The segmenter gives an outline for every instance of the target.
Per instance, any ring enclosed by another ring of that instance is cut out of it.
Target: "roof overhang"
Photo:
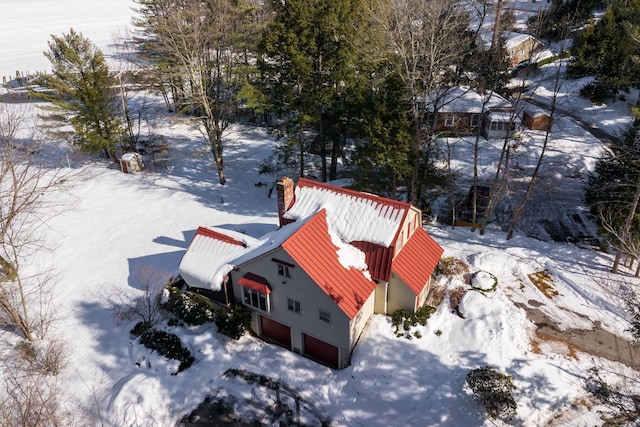
[[[238,285],[248,288],[267,295],[271,293],[271,289],[266,279],[253,273],[248,272],[241,278],[237,281]]]

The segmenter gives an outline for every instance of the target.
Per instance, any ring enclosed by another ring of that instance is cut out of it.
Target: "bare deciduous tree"
[[[46,151],[35,133],[36,126],[28,123],[26,110],[15,105],[0,104],[0,322],[15,328],[17,332],[29,341],[45,334],[52,315],[51,295],[52,277],[48,273],[36,272],[32,269],[21,271],[20,266],[27,263],[29,256],[42,249],[41,243],[37,237],[37,232],[43,225],[47,215],[53,215],[55,204],[47,196],[54,191],[63,189],[72,172],[55,166],[55,159],[47,156]]]
[[[387,34],[387,52],[397,58],[398,70],[406,89],[407,99],[411,106],[410,114],[414,122],[414,139],[411,151],[412,172],[409,182],[409,201],[414,204],[418,203],[425,174],[430,169],[425,166],[431,161],[433,135],[428,130],[431,126],[423,127],[427,99],[430,94],[441,94],[455,76],[455,67],[461,63],[465,54],[468,50],[468,15],[453,0],[433,1],[409,0],[372,0],[373,17]],[[430,98],[429,101],[438,106],[439,99]]]
[[[143,323],[145,327],[151,327],[158,323],[160,319],[160,307],[161,303],[160,299],[163,286],[169,282],[170,278],[170,273],[151,266],[144,266],[136,270],[136,282],[143,294],[133,297],[123,293],[118,293],[110,298],[118,317],[124,320],[137,320]]]
[[[149,1],[137,0],[142,6],[140,11],[143,16],[137,23],[149,37],[145,42],[153,54],[158,57],[159,68],[170,83],[177,109],[195,116],[201,132],[206,141],[215,163],[220,184],[225,184],[222,138],[236,110],[236,96],[244,81],[244,72],[247,68],[246,45],[242,32],[251,14],[251,8],[243,3],[226,0],[181,0],[177,1],[161,0]]]

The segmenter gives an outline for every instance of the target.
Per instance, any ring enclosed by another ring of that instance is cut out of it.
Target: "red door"
[[[312,358],[324,363],[333,368],[338,368],[338,347],[335,346],[323,341],[303,333],[304,354]]]
[[[263,316],[260,316],[261,322],[261,332],[263,336],[273,340],[284,346],[289,349],[291,349],[291,337],[290,328],[287,326],[278,322]]]

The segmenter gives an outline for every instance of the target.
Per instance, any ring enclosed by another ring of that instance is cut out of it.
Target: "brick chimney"
[[[284,177],[276,182],[276,188],[278,203],[279,226],[281,227],[289,223],[294,222],[294,220],[282,217],[293,204],[295,200],[294,187],[294,183],[292,179],[288,177]]]

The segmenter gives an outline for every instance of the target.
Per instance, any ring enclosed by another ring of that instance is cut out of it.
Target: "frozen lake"
[[[134,13],[131,9],[136,6],[133,0],[0,0],[0,14],[2,21],[0,28],[0,76],[15,76],[16,71],[29,72],[50,70],[50,64],[43,54],[48,48],[47,42],[52,34],[57,35],[67,32],[72,28],[86,36],[108,55],[110,48],[117,36],[132,28],[130,22]]]

